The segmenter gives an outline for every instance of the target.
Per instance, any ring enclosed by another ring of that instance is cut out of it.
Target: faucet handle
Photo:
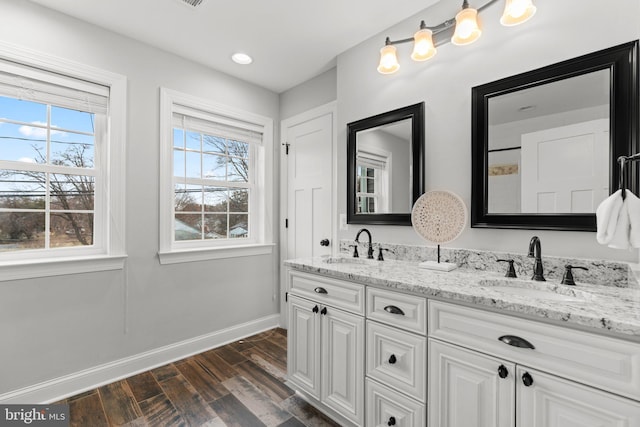
[[[378,249],[379,249],[379,251],[377,259],[379,261],[384,261],[383,252],[383,251],[390,252],[394,254],[395,254],[395,251],[385,248],[384,248],[380,246]]]
[[[504,277],[517,278],[516,272],[514,266],[514,260],[512,259],[498,259],[495,261],[500,262],[507,262],[509,263],[507,271]]]
[[[561,284],[563,284],[571,286],[575,286],[576,284],[573,276],[572,269],[581,269],[586,271],[589,269],[588,268],[580,266],[565,265],[565,271],[562,279]]]
[[[359,256],[358,249],[358,245],[357,244],[353,245],[350,245],[348,246],[354,248],[353,256],[354,258],[358,258]]]

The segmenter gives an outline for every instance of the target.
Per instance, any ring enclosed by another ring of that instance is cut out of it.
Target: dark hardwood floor
[[[66,399],[59,403],[68,403],[70,408],[70,425],[83,427],[140,426],[216,426],[242,427],[263,426],[275,427],[318,426],[338,426],[294,394],[284,383],[286,372],[286,331],[278,328],[136,375]]]

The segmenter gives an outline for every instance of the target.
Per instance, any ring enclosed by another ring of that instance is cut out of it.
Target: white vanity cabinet
[[[429,301],[429,426],[434,427],[514,426],[519,427],[606,427],[611,426],[640,427],[640,345],[630,342],[436,301]]]
[[[426,368],[426,298],[383,289],[367,287],[366,353],[366,426],[424,427],[426,422],[427,377]]]
[[[288,375],[289,385],[306,395],[316,405],[345,425],[349,423],[355,426],[364,425],[364,341],[365,337],[364,302],[364,286],[352,283],[294,271],[290,271],[288,275],[290,292],[288,298]]]

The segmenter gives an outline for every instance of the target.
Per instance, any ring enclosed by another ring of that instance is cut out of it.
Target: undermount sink
[[[321,260],[325,263],[330,264],[355,264],[359,265],[374,264],[378,262],[378,261],[371,259],[367,259],[351,257],[328,257]]]
[[[538,282],[517,280],[499,279],[484,279],[479,282],[479,286],[487,287],[506,294],[532,298],[540,300],[574,302],[585,302],[592,299],[592,295],[572,288],[568,286],[544,282]]]

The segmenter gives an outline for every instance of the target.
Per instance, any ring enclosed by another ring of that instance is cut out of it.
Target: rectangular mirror
[[[595,230],[595,212],[598,205],[618,187],[619,172],[617,162],[618,156],[634,154],[637,148],[637,41],[577,58],[473,88],[472,227],[580,230]],[[637,174],[634,168],[630,182],[632,188],[636,186]]]
[[[348,188],[347,219],[349,223],[410,225],[410,215],[413,204],[423,192],[424,136],[424,104],[420,103],[367,118],[348,124],[348,153],[347,180]]]

